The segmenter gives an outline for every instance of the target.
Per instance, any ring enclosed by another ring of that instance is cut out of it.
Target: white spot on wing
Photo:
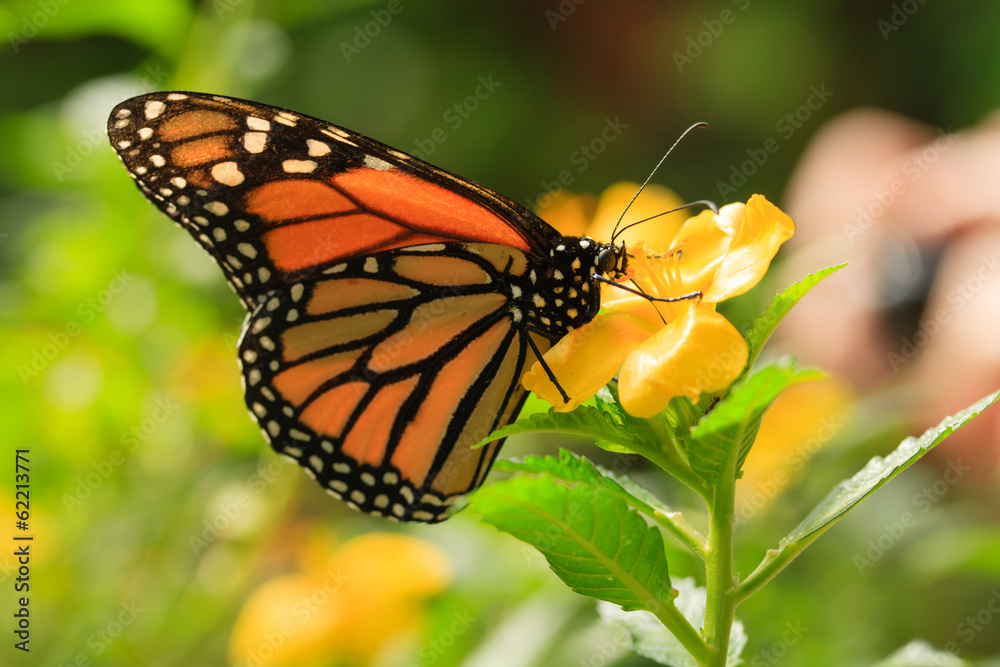
[[[138,130],[138,135],[141,140],[147,140],[152,136],[153,132],[152,128],[145,127]]]
[[[265,132],[269,131],[271,126],[269,121],[255,116],[249,116],[247,119],[247,125],[250,129]]]
[[[145,115],[147,119],[153,119],[161,115],[165,108],[164,102],[157,100],[150,101],[147,101],[145,105]]]
[[[377,170],[387,170],[392,169],[392,165],[381,159],[367,154],[364,159],[364,164],[368,167]]]
[[[225,185],[232,186],[238,185],[244,181],[244,176],[238,168],[236,162],[232,161],[226,161],[214,165],[211,169],[211,175],[217,181]]]
[[[284,160],[282,163],[283,170],[287,173],[310,173],[316,169],[317,163],[312,160]]]
[[[314,157],[318,157],[326,155],[331,152],[329,145],[320,141],[312,139],[308,139],[307,142],[308,150],[308,154]]]
[[[204,206],[205,209],[217,216],[223,216],[229,212],[228,206],[223,203],[219,201],[214,201],[206,204]]]
[[[267,134],[263,132],[248,132],[244,134],[243,141],[245,149],[251,153],[259,153],[263,151],[266,145],[267,138]]]

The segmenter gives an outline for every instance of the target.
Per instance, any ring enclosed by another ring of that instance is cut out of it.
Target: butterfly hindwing
[[[239,351],[245,381],[247,405],[274,448],[302,465],[326,490],[357,509],[403,520],[437,521],[446,518],[453,501],[480,485],[501,443],[470,449],[496,428],[514,420],[526,395],[518,382],[529,355],[526,335],[513,321],[499,265],[509,269],[512,250],[494,246],[451,244],[405,248],[352,259],[329,268],[322,276],[270,292],[248,318]]]

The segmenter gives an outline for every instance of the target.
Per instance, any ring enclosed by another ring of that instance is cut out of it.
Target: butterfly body
[[[214,258],[249,311],[238,348],[247,406],[274,449],[296,461],[330,493],[358,510],[395,519],[434,522],[447,518],[455,501],[481,484],[501,443],[470,449],[492,431],[515,420],[526,396],[519,379],[534,355],[595,316],[601,305],[594,274],[620,276],[626,266],[624,249],[585,238],[563,237],[528,210],[496,193],[356,133],[307,116],[252,102],[188,92],[146,94],[119,104],[109,117],[109,136],[124,165],[146,196],[194,237]]]

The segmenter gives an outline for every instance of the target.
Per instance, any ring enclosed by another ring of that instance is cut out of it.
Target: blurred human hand
[[[914,428],[926,428],[1000,387],[1000,122],[997,117],[960,133],[946,133],[889,112],[865,109],[843,114],[818,131],[791,179],[785,209],[798,224],[793,250],[784,266],[786,283],[823,267],[849,261],[849,266],[824,281],[791,313],[781,328],[782,339],[802,359],[847,378],[861,389],[898,385],[906,387]],[[974,464],[979,472],[1000,471],[1000,410],[995,406],[950,438],[946,457]],[[917,323],[901,330],[890,315],[893,309],[914,296],[927,298]]]

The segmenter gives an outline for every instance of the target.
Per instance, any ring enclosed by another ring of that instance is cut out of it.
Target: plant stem
[[[709,644],[713,649],[713,654],[709,660],[696,663],[701,667],[726,667],[730,637],[737,601],[733,571],[733,543],[735,504],[735,480],[731,469],[728,465],[725,470],[729,473],[716,485],[710,511],[709,543],[706,564],[706,579],[707,595],[704,633]]]
[[[737,603],[741,602],[758,591],[772,579],[826,530],[820,530],[800,540],[782,546],[777,549],[768,550],[764,558],[754,571],[743,580],[736,592]]]
[[[668,600],[654,607],[654,614],[660,621],[674,636],[685,649],[697,660],[699,665],[713,663],[703,662],[712,658],[712,648],[706,644],[703,638],[682,613],[677,609],[672,600]]]
[[[707,541],[703,535],[692,526],[687,521],[680,512],[664,512],[654,509],[650,516],[660,525],[687,547],[696,555],[704,561],[706,557]]]

